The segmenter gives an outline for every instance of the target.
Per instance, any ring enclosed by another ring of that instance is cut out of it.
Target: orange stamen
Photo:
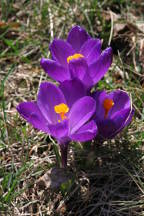
[[[84,57],[82,54],[76,53],[74,55],[70,56],[67,57],[67,60],[68,64],[71,60],[75,59],[82,58]]]
[[[103,103],[103,106],[105,110],[105,116],[104,114],[105,118],[109,115],[108,114],[109,110],[114,106],[114,103],[112,99],[110,99],[106,98]]]
[[[54,109],[56,113],[60,115],[62,121],[63,120],[67,118],[67,116],[65,115],[69,110],[69,108],[66,104],[62,103],[61,104],[54,106]],[[60,122],[60,120],[57,121]]]

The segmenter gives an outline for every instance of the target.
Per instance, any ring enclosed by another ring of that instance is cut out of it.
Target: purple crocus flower
[[[94,119],[95,119],[98,128],[99,134],[101,137],[106,138],[112,138],[118,133],[131,122],[134,111],[132,107],[130,98],[126,92],[121,90],[115,90],[110,93],[106,93],[106,91],[96,91],[93,96],[96,102],[96,111]]]
[[[41,130],[46,133],[56,138],[60,146],[62,157],[62,162],[63,166],[66,166],[67,160],[67,150],[68,144],[71,140],[78,141],[87,141],[92,139],[96,136],[97,132],[97,127],[95,123],[91,118],[95,112],[96,106],[95,100],[91,97],[86,95],[85,89],[81,83],[82,82],[75,80],[70,81],[65,81],[58,87],[53,84],[47,82],[43,82],[40,86],[40,89],[38,94],[37,101],[33,102],[23,102],[18,105],[17,109],[21,116],[34,126],[34,128]]]
[[[99,81],[104,75],[106,73],[112,62],[112,50],[110,47],[106,49],[102,52],[101,49],[101,43],[100,39],[95,39],[90,37],[86,31],[82,27],[76,26],[71,29],[69,33],[66,41],[59,39],[54,39],[50,46],[50,50],[52,55],[53,60],[42,58],[40,63],[42,67],[49,76],[56,81],[61,82],[75,78],[79,79],[84,83],[87,88],[91,87]]]

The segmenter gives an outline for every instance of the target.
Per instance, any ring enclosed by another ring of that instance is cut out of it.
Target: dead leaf
[[[126,24],[122,23],[116,23],[114,26],[114,31],[113,35],[115,36],[126,27]]]
[[[20,23],[16,22],[6,22],[0,21],[0,28],[4,28],[8,27],[16,29],[20,27],[22,25]]]
[[[59,188],[61,184],[66,182],[70,179],[72,178],[72,173],[71,173],[67,170],[63,168],[53,168],[49,170],[41,177],[40,177],[36,183],[36,185],[38,185],[40,189],[55,189]]]

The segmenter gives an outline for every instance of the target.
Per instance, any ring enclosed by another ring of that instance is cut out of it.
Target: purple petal
[[[128,116],[126,120],[125,121],[117,131],[114,132],[116,133],[113,133],[112,137],[113,137],[117,134],[123,129],[129,125],[132,120],[132,118],[134,114],[134,110],[132,107],[131,111]]]
[[[96,125],[94,121],[93,120],[91,121],[88,123],[87,123],[81,127],[80,128],[77,132],[71,135],[71,139],[75,141],[83,142],[85,141],[92,140],[97,134],[98,130]]]
[[[90,64],[91,64],[98,59],[101,53],[101,41],[98,39],[90,39],[86,41],[81,48],[80,53],[84,55],[87,60],[87,63]]]
[[[65,41],[58,39],[54,39],[50,46],[50,50],[53,58],[55,60],[59,62],[57,63],[60,63],[63,67],[67,67],[67,60],[68,56],[70,56],[74,54],[74,51],[70,44]]]
[[[51,135],[57,139],[59,140],[60,138],[62,143],[62,137],[64,137],[64,140],[67,135],[68,137],[68,122],[69,121],[65,120],[61,122],[56,124],[49,124],[48,127]]]
[[[43,82],[40,86],[40,90],[39,90],[37,103],[39,108],[41,111],[43,115],[47,120],[50,124],[55,124],[57,123],[59,118],[58,114],[56,114],[54,110],[54,106],[59,104],[62,103],[66,103],[65,99],[63,94],[59,88],[53,84],[47,82]]]
[[[101,78],[102,80],[102,78],[107,71],[111,65],[112,61],[112,50],[111,48],[107,48],[107,49],[103,51],[101,55],[98,59],[98,60],[94,62],[94,63],[89,66],[89,70],[91,78],[92,78],[94,83],[97,83]]]
[[[42,58],[40,62],[41,65],[45,72],[53,79],[59,82],[64,82],[62,81],[66,80],[70,79],[69,75],[68,70],[55,61],[44,58]]]
[[[127,92],[120,90],[115,90],[110,93],[106,93],[106,91],[96,91],[93,95],[94,100],[95,98],[97,110],[96,111],[96,116],[98,119],[102,118],[100,119],[104,118],[104,113],[105,113],[103,105],[105,99],[108,98],[113,100],[114,104],[114,106],[109,110],[107,118],[112,118],[121,110],[129,108],[130,110],[131,104],[131,103],[129,95],[128,96]]]
[[[90,119],[94,113],[96,108],[96,104],[93,98],[88,96],[85,96],[77,101],[72,107],[69,114],[68,119],[69,117],[70,133],[72,134],[74,133]]]
[[[131,101],[129,95],[128,96],[127,92],[120,90],[116,90],[107,95],[113,100],[114,104],[114,105],[109,112],[109,116],[113,117],[116,113],[117,112],[123,109],[126,109],[131,107]]]
[[[104,119],[101,121],[96,121],[96,123],[98,127],[99,136],[105,138],[110,138],[113,133],[114,135],[115,130],[116,132],[115,124],[112,120],[108,119]]]
[[[86,60],[83,58],[78,58],[80,59],[72,60],[70,61],[69,65],[69,69],[71,74],[71,78],[73,79],[76,78],[82,80],[84,76],[87,72],[88,70],[88,66]]]
[[[69,70],[71,74],[71,78],[73,79],[76,78],[81,80],[84,85],[88,88],[93,85],[93,82],[90,76],[89,75],[88,66],[86,60],[83,58],[78,58],[80,59],[70,61],[69,66]]]
[[[17,107],[17,110],[23,118],[27,120],[28,122],[32,124],[34,128],[44,131],[45,133],[49,133],[48,127],[47,126],[47,122],[46,120],[39,109],[36,103],[37,102],[22,102],[24,103],[20,103]]]
[[[106,91],[97,91],[93,93],[93,98],[95,99],[96,103],[96,109],[95,118],[99,120],[100,120],[104,119],[105,111],[103,105],[104,99],[105,99],[107,95]]]
[[[82,28],[79,26],[74,26],[71,30],[68,35],[67,41],[69,42],[67,43],[70,43],[75,51],[75,52],[79,52],[82,46],[90,37],[86,31]]]
[[[97,122],[97,124],[99,132],[100,135],[105,138],[111,138],[113,137],[123,129],[128,118],[130,113],[130,109],[125,109],[121,111],[117,113],[118,114],[114,117],[116,118],[110,119],[104,119],[103,121]]]
[[[86,90],[84,86],[81,81],[75,79],[73,80],[63,81],[65,82],[61,83],[59,87],[63,93],[67,102],[67,106],[68,105],[70,109],[72,106],[76,101],[84,96],[86,96]]]
[[[111,134],[111,137],[113,137],[118,133],[125,127],[126,123],[128,120],[131,113],[131,107],[124,109],[118,112],[117,113],[112,119],[113,122],[114,120],[115,125],[115,129],[114,133]]]

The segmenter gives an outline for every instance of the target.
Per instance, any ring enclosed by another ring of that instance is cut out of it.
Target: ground
[[[41,0],[37,1],[21,0],[23,1],[12,0],[8,1],[2,0],[0,8],[0,112],[0,215],[20,216],[37,215],[67,215],[90,216],[140,216],[144,215],[144,162],[143,146],[144,142],[144,72],[144,5],[142,0],[119,0],[102,1],[92,0],[88,1],[84,0]],[[113,139],[104,141],[96,140],[82,144],[80,143],[71,143],[69,151],[68,164],[67,170],[59,169],[54,152],[54,140],[42,133],[34,129],[21,118],[16,111],[16,107],[19,102],[35,99],[39,86],[42,81],[50,79],[43,71],[40,65],[40,61],[41,57],[50,57],[49,49],[49,45],[54,37],[66,38],[68,32],[72,26],[77,24],[84,27],[92,36],[101,38],[103,42],[103,49],[110,45],[112,46],[114,54],[113,64],[105,77],[101,80],[97,86],[100,89],[112,90],[117,88],[126,90],[131,97],[135,113],[131,125]]]

